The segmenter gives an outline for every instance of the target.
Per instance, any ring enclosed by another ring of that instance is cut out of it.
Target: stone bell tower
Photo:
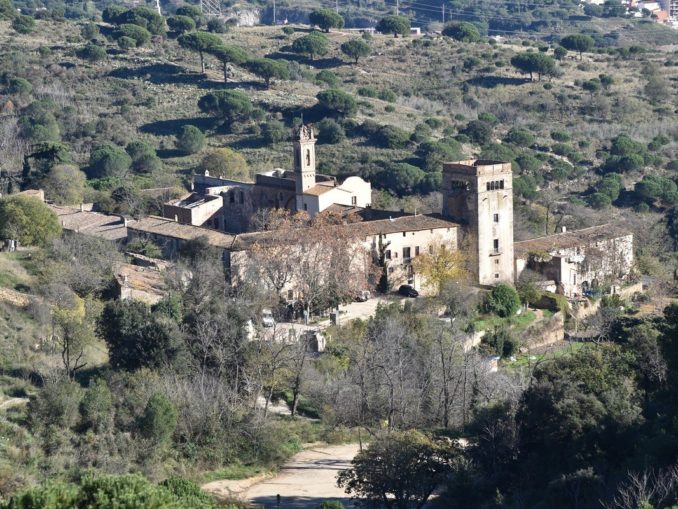
[[[463,225],[467,244],[459,247],[468,253],[470,266],[479,285],[493,285],[501,282],[514,283],[513,209],[512,176],[511,163],[479,160],[467,160],[443,164],[443,208],[442,212],[444,216]]]
[[[313,130],[310,126],[301,125],[298,131],[297,137],[294,142],[294,170],[297,196],[302,195],[307,190],[316,185],[315,145],[316,141]]]

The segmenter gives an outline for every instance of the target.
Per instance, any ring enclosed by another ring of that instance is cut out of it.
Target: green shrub
[[[17,32],[21,34],[28,34],[32,33],[35,27],[35,21],[33,17],[22,15],[18,15],[12,22],[12,28]]]
[[[331,87],[335,87],[338,85],[339,81],[336,74],[331,71],[327,70],[321,70],[315,77],[316,82],[325,83]]]
[[[288,138],[288,131],[283,123],[277,120],[270,120],[262,125],[261,132],[265,141],[268,143],[278,143],[283,141]]]
[[[394,126],[387,125],[380,128],[375,134],[373,138],[376,145],[380,147],[393,149],[400,148],[404,148],[410,140],[410,134]]]
[[[194,154],[200,152],[205,147],[206,141],[206,137],[200,129],[192,125],[186,125],[181,128],[176,140],[176,146],[183,154]]]
[[[485,305],[487,310],[496,314],[501,317],[508,317],[514,315],[516,311],[520,308],[520,299],[518,293],[512,285],[502,283],[492,288],[492,289],[488,294],[485,301]]]
[[[76,51],[76,55],[80,58],[91,62],[95,62],[100,61],[106,58],[107,54],[105,48],[97,44],[90,43],[85,46],[81,48]]]
[[[317,94],[317,98],[319,102],[320,107],[330,115],[342,117],[350,117],[354,115],[357,109],[357,104],[355,100],[352,96],[341,90],[337,89],[328,89]]]
[[[334,144],[339,143],[345,139],[346,133],[341,125],[333,119],[323,119],[318,125],[319,129],[318,142],[323,143]]]
[[[91,178],[119,177],[124,175],[130,169],[132,162],[131,157],[120,147],[109,144],[96,147],[90,155],[89,168],[89,174]]]
[[[55,213],[46,205],[36,198],[12,195],[0,199],[0,239],[17,240],[21,245],[32,246],[43,246],[52,239],[58,237],[62,230],[60,223]]]

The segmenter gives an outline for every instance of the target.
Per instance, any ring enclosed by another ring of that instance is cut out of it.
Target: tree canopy
[[[264,80],[268,89],[270,86],[273,79],[277,79],[284,80],[289,79],[289,71],[285,63],[276,60],[265,58],[256,58],[248,61],[245,65],[246,68]]]
[[[521,53],[511,58],[511,65],[512,65],[521,71],[530,74],[530,80],[533,80],[533,74],[537,74],[539,81],[543,75],[551,76],[555,71],[555,60],[551,57],[542,53],[527,52],[525,53]]]
[[[201,72],[205,74],[205,64],[204,57],[205,53],[209,53],[224,45],[222,39],[217,35],[207,32],[192,32],[180,36],[178,40],[180,46],[191,51],[197,52],[200,56],[201,68]]]
[[[322,108],[329,114],[344,117],[349,117],[354,115],[357,109],[357,104],[355,100],[350,94],[338,89],[330,89],[319,92],[316,96]]]
[[[445,26],[442,33],[446,36],[462,42],[478,42],[480,39],[480,33],[478,29],[474,24],[467,22],[454,22]]]
[[[376,26],[377,31],[384,34],[393,34],[395,38],[399,35],[405,36],[410,34],[411,27],[410,20],[404,16],[394,15],[383,17]]]
[[[314,59],[319,56],[323,56],[329,52],[329,41],[326,36],[318,32],[313,32],[298,38],[293,42],[291,47],[294,52],[306,55],[313,60]]]
[[[10,196],[0,199],[0,238],[8,240],[17,240],[20,244],[30,246],[43,246],[52,239],[60,235],[62,230],[60,223],[56,215],[49,207],[36,198],[23,196]]]
[[[336,28],[341,29],[344,25],[344,18],[335,11],[331,9],[322,8],[313,10],[309,15],[310,23],[317,26],[326,32],[329,32],[331,28]]]
[[[229,123],[233,123],[248,120],[252,114],[254,107],[248,97],[242,92],[235,90],[220,90],[207,94],[199,99],[198,105],[201,111],[207,114],[213,115]]]
[[[562,38],[560,42],[561,46],[569,50],[578,52],[581,60],[582,57],[582,53],[590,51],[593,47],[595,43],[594,39],[590,36],[585,34],[573,34]]]
[[[394,432],[377,439],[351,461],[352,467],[339,473],[337,483],[349,493],[365,498],[375,503],[382,504],[388,509],[422,509],[432,494],[444,481],[451,471],[452,461],[455,455],[449,444],[437,442],[418,431]]]
[[[354,59],[355,63],[357,64],[360,58],[370,55],[371,51],[371,47],[368,43],[361,39],[355,38],[343,43],[340,47],[341,51],[350,58]]]

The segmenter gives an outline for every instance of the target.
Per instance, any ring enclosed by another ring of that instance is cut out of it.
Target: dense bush
[[[408,143],[411,135],[407,132],[394,126],[386,125],[378,129],[373,138],[375,145],[380,147],[393,149],[404,148]]]
[[[340,124],[333,119],[323,119],[318,125],[319,131],[318,138],[318,142],[323,143],[334,144],[342,142],[346,136],[344,129]]]
[[[336,28],[341,29],[344,25],[344,20],[341,15],[332,9],[320,8],[312,11],[309,16],[310,24],[317,26],[326,32],[329,32],[331,28]]]
[[[518,293],[512,285],[502,283],[495,286],[487,295],[485,303],[487,310],[496,314],[501,317],[508,317],[514,315],[520,307],[520,299]]]
[[[198,127],[191,125],[184,125],[181,129],[178,135],[177,134],[176,146],[183,154],[194,154],[200,152],[205,146],[206,142],[206,138],[203,132]]]
[[[123,148],[110,144],[106,144],[94,148],[90,154],[89,167],[88,171],[91,178],[120,177],[124,175],[130,168],[132,163],[132,159]]]
[[[476,42],[480,40],[480,34],[476,26],[470,22],[454,22],[445,26],[442,31],[443,35],[447,36],[459,41],[466,42]]]
[[[263,124],[261,128],[262,135],[265,141],[270,144],[273,143],[278,143],[284,141],[288,138],[289,134],[287,129],[283,123],[277,120],[270,120]]]
[[[357,104],[354,98],[344,91],[337,89],[329,89],[319,92],[316,96],[319,102],[320,108],[329,115],[340,117],[349,117],[354,115],[357,109]]]
[[[106,58],[106,50],[101,45],[90,43],[85,46],[77,50],[76,54],[78,57],[91,62],[95,62],[100,61]]]
[[[46,205],[36,198],[21,196],[11,196],[0,199],[0,238],[18,241],[21,245],[32,246],[43,246],[61,233],[61,225],[55,213]]]
[[[312,32],[295,40],[292,45],[291,48],[294,52],[306,55],[312,59],[327,54],[329,50],[329,41],[326,36],[318,32]]]

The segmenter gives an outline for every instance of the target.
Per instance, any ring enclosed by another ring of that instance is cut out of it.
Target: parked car
[[[263,309],[261,315],[261,320],[262,326],[267,328],[274,327],[276,323],[271,310],[269,309]]]
[[[371,293],[366,290],[362,290],[364,291],[360,291],[356,297],[356,301],[360,302],[364,302],[370,299],[371,297]]]
[[[408,297],[415,298],[419,296],[419,293],[413,286],[409,285],[401,285],[399,288],[398,293],[403,296]]]

